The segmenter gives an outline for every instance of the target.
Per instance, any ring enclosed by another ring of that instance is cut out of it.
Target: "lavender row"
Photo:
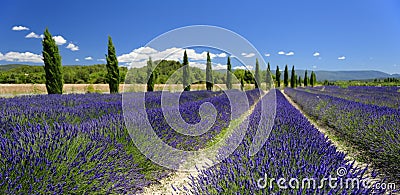
[[[338,135],[343,139],[353,144],[372,162],[379,168],[383,169],[387,174],[393,178],[400,178],[400,148],[400,110],[391,108],[365,104],[331,96],[314,94],[299,90],[293,89],[285,89],[285,92],[297,103],[302,107],[304,111],[318,120],[333,128]]]
[[[6,99],[0,97],[0,164],[0,193],[5,194],[41,194],[70,193],[81,194],[90,192],[103,194],[112,193],[122,194],[127,193],[138,193],[146,186],[165,176],[169,171],[157,166],[144,157],[134,145],[125,127],[122,109],[121,95],[109,94],[86,94],[84,95],[49,95],[27,96]],[[196,122],[198,105],[207,102],[213,103],[221,112],[221,116],[228,116],[230,107],[226,103],[226,97],[220,92],[204,92],[183,93],[180,97],[181,114],[192,117],[188,122]],[[150,106],[146,109],[151,114],[160,109],[160,93],[149,93],[145,100]],[[188,137],[186,142],[182,141],[178,145],[204,143],[212,137],[204,136],[199,138]],[[168,137],[172,140],[180,140],[180,135],[171,132],[160,133],[160,137]],[[250,90],[247,95],[251,104],[257,100],[259,93]],[[162,118],[162,113],[156,116],[149,115],[154,124],[161,122],[155,118]],[[222,118],[218,124],[225,125]]]
[[[181,104],[179,104],[179,110],[182,117],[188,124],[195,124],[200,122],[201,117],[199,114],[199,109],[201,105],[207,102],[212,104],[217,111],[216,120],[207,132],[199,136],[184,135],[176,131],[167,122],[163,112],[168,110],[168,105],[160,105],[154,104],[155,102],[162,103],[157,99],[161,98],[158,95],[152,96],[150,92],[146,100],[146,108],[147,108],[147,102],[154,102],[150,108],[151,109],[146,109],[147,116],[154,132],[167,144],[175,148],[183,150],[198,150],[205,147],[207,143],[217,135],[225,128],[229,127],[230,120],[238,117],[247,110],[243,109],[235,108],[240,110],[240,113],[232,114],[232,106],[246,104],[249,106],[253,105],[256,100],[260,97],[261,92],[257,90],[246,91],[246,93],[248,102],[243,102],[241,103],[235,102],[242,98],[230,97],[233,99],[229,99],[225,93],[218,92],[218,93],[213,92],[215,95],[195,101],[188,101],[181,98]],[[133,110],[124,113],[131,118],[139,118],[134,115],[140,113]],[[233,92],[234,95],[243,95],[243,92]],[[130,102],[136,102],[134,97]],[[125,106],[135,107],[135,104]],[[197,130],[198,131],[203,130],[204,126]],[[206,94],[211,92],[202,92]]]
[[[400,87],[385,87],[363,86],[350,86],[347,88],[343,88],[336,86],[320,86],[315,88],[309,87],[303,89],[303,90],[318,94],[322,94],[329,95],[349,100],[363,103],[400,109]]]
[[[339,178],[336,172],[340,168],[344,168],[346,171],[342,178],[366,179],[365,173],[368,168],[358,168],[345,159],[345,154],[338,151],[326,137],[310,124],[306,118],[286,100],[280,92],[276,91],[277,113],[273,129],[267,141],[255,156],[249,156],[249,147],[258,129],[258,123],[260,120],[261,112],[269,112],[272,110],[263,110],[258,103],[253,113],[249,116],[250,124],[245,139],[235,151],[229,157],[213,167],[202,171],[197,177],[192,177],[189,186],[179,190],[196,194],[269,194],[273,193],[280,194],[367,194],[372,192],[372,190],[364,187],[356,188],[334,188],[324,184],[322,188],[304,187],[298,186],[294,188],[279,188],[276,181],[282,178],[288,181],[292,178],[300,180],[307,178],[318,181],[329,176]],[[384,191],[374,191],[378,194],[382,194]],[[372,177],[376,177],[374,173]],[[268,95],[264,98],[269,98]],[[317,186],[321,185],[319,182]],[[270,101],[271,104],[275,103]]]

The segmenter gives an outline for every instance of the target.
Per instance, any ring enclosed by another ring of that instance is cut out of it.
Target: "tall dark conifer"
[[[151,57],[149,57],[149,60],[147,62],[147,79],[148,77],[147,86],[147,91],[154,91],[155,78],[156,74],[153,71],[153,63]]]
[[[304,86],[307,87],[308,85],[308,79],[307,70],[305,71],[304,82]]]
[[[119,91],[120,76],[119,73],[118,62],[114,45],[113,44],[112,39],[109,35],[108,40],[108,54],[106,54],[106,58],[107,64],[106,63],[107,71],[107,81],[109,85],[110,93],[118,93]]]
[[[244,84],[245,86],[244,81],[244,74],[241,78],[240,83],[242,92],[243,90],[244,92]]]
[[[276,78],[277,85],[279,88],[281,83],[279,82],[281,82],[280,77],[281,79],[281,74],[279,68],[279,66],[277,66],[276,72],[276,76],[275,74]]]
[[[296,79],[297,81],[295,73],[294,66],[292,66],[291,75],[290,84],[292,88],[293,88],[297,87],[295,86],[296,84]]]
[[[298,86],[302,87],[301,86],[302,82],[301,77],[302,76],[298,76]]]
[[[230,57],[228,57],[227,62],[227,75],[226,86],[228,90],[231,89],[232,89],[232,81],[231,74],[232,76],[231,67]]]
[[[288,79],[289,79],[288,76],[289,78],[288,73],[288,68],[286,64],[284,71],[284,87],[288,87],[289,84]]]
[[[62,94],[64,81],[63,80],[61,58],[58,47],[55,42],[47,28],[46,27],[44,34],[44,38],[42,42],[43,48],[42,54],[43,56],[45,74],[46,82],[46,87],[48,94]]]
[[[206,74],[206,89],[210,91],[212,91],[213,85],[213,80],[212,69],[212,65],[210,57],[209,52],[207,52],[207,57]]]
[[[182,81],[184,89],[184,91],[190,91],[190,74],[189,63],[187,55],[186,50],[184,51],[183,62],[183,74]]]
[[[268,63],[266,75],[266,84],[267,90],[271,89],[272,87],[272,77],[270,68],[270,64]]]
[[[258,60],[256,57],[256,61],[255,74],[255,88],[260,88],[261,84],[260,75],[260,69]]]

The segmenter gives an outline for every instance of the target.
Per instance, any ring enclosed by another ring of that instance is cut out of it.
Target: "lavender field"
[[[292,105],[288,101],[278,89],[265,92],[256,90],[246,91],[250,106],[255,105],[254,109],[247,119],[249,123],[244,138],[234,152],[217,164],[206,169],[199,170],[197,176],[188,176],[189,183],[181,186],[168,186],[174,193],[187,194],[372,194],[390,193],[390,190],[370,188],[363,186],[341,187],[325,185],[322,179],[326,177],[336,177],[335,183],[349,177],[355,180],[371,180],[372,184],[399,180],[399,144],[400,113],[395,100],[396,89],[385,89],[383,95],[393,97],[392,101],[387,101],[387,107],[362,103],[327,95],[337,89],[330,89],[320,92],[319,88],[295,89],[286,88],[285,92],[309,115],[331,127],[342,138],[353,144],[362,154],[367,156],[371,163],[369,167],[363,167],[346,158],[347,154],[337,149],[327,137],[308,121],[304,115]],[[70,95],[39,95],[0,99],[1,110],[0,119],[0,153],[1,157],[0,178],[0,193],[5,194],[131,194],[143,193],[146,187],[157,185],[176,171],[158,165],[142,154],[135,146],[124,123],[121,94],[72,94]],[[184,150],[202,150],[229,127],[232,113],[228,98],[224,92],[193,91],[182,93],[179,98],[179,111],[186,122],[194,124],[199,122],[201,118],[198,112],[200,105],[206,102],[213,104],[217,111],[217,118],[210,130],[199,136],[184,135],[174,131],[165,120],[161,106],[161,92],[146,92],[146,111],[157,136],[170,146]],[[272,111],[261,107],[274,104],[271,93],[276,94],[276,115],[273,128],[266,142],[254,156],[249,154],[249,148],[259,130],[262,113]],[[299,184],[285,188],[275,181],[281,178],[312,178],[316,180],[315,186]],[[354,95],[359,98],[362,89],[356,89],[354,93],[347,92],[340,95],[350,98]],[[345,174],[339,176],[337,170],[342,168]],[[224,153],[225,149],[220,147],[220,153]],[[377,99],[377,95],[371,98]]]

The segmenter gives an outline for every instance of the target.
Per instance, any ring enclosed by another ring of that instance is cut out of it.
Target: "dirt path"
[[[167,177],[162,179],[159,184],[154,184],[150,186],[145,188],[143,193],[141,194],[150,195],[180,194],[184,194],[185,193],[175,191],[173,188],[180,189],[182,190],[184,186],[188,189],[191,187],[187,184],[190,182],[189,176],[197,177],[199,173],[200,172],[194,171],[177,171],[172,173]],[[251,106],[248,111],[244,113],[237,119],[234,120],[236,121],[231,122],[229,127],[225,136],[229,136],[230,129],[234,128],[232,124],[238,124],[240,120],[242,121],[249,116],[254,111],[255,107],[259,101],[264,97],[262,95],[261,98],[254,103],[255,104]],[[209,160],[206,156],[202,156],[198,158],[199,161],[207,163]],[[268,92],[265,92],[265,90],[263,95],[264,95]]]

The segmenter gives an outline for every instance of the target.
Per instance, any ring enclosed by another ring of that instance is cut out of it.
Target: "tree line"
[[[213,90],[214,83],[225,83],[228,90],[232,88],[232,75],[240,80],[241,89],[243,90],[246,83],[254,84],[254,88],[261,88],[261,83],[265,82],[267,89],[272,87],[273,81],[277,87],[281,87],[280,71],[277,65],[276,75],[272,75],[269,62],[266,71],[261,71],[259,65],[258,59],[256,59],[255,71],[245,70],[238,70],[232,71],[232,67],[230,57],[227,58],[227,67],[225,76],[220,72],[213,71],[209,52],[207,52],[207,60],[205,78],[205,82],[203,82],[203,75],[201,69],[190,67],[188,57],[185,49],[182,64],[178,62],[164,60],[156,62],[158,66],[154,66],[154,63],[150,57],[147,63],[147,66],[141,69],[132,70],[137,78],[133,78],[129,76],[125,78],[127,74],[127,68],[119,67],[114,44],[110,35],[108,38],[108,48],[106,56],[106,65],[63,67],[61,63],[61,56],[59,52],[58,47],[47,28],[46,27],[42,43],[43,49],[42,53],[44,64],[43,72],[40,67],[32,67],[31,72],[13,70],[11,74],[2,72],[0,75],[0,83],[45,83],[48,94],[62,94],[62,91],[64,83],[109,83],[110,93],[119,93],[119,83],[147,83],[147,91],[153,91],[155,83],[166,83],[170,76],[175,73],[177,69],[182,68],[181,82],[185,91],[190,91],[193,78],[206,84],[206,90]],[[304,86],[314,86],[316,83],[316,75],[312,71],[309,79],[306,71],[303,79],[299,76],[295,74],[294,66],[292,66],[290,82],[290,87]],[[288,68],[286,64],[284,72],[284,87],[289,87],[289,79]],[[146,75],[142,74],[146,70]],[[179,83],[179,79],[174,82]]]
[[[257,57],[255,64],[256,64],[254,74],[248,70],[240,70],[232,71],[232,67],[230,57],[228,57],[227,60],[226,81],[225,82],[227,89],[232,89],[232,83],[233,85],[232,77],[233,75],[240,80],[241,89],[244,89],[245,80],[250,83],[254,83],[255,89],[260,88],[263,81],[261,78],[261,73],[259,63]],[[316,75],[313,70],[308,78],[308,73],[306,69],[304,79],[296,75],[294,66],[292,66],[290,82],[290,87],[294,88],[302,85],[305,86],[310,86],[314,87],[317,83]],[[186,49],[184,52],[182,67],[183,69],[182,78],[182,84],[185,91],[190,91],[191,79],[191,74],[188,57],[187,56]],[[275,77],[271,74],[270,65],[268,62],[267,69],[265,76],[266,88],[268,89],[272,87],[272,82],[276,82],[276,86],[280,87],[281,80],[280,78],[281,74],[278,65],[277,67]],[[157,78],[157,71],[153,71],[153,61],[149,57],[147,68],[147,80],[148,78],[147,87],[147,91],[153,91]],[[207,53],[206,74],[206,89],[212,91],[214,82],[211,59],[208,51]],[[284,72],[284,87],[289,87],[289,78],[288,67],[286,64]]]

